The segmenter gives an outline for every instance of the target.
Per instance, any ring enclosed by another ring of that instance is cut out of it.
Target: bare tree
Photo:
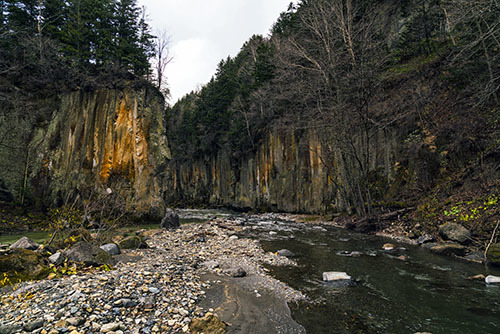
[[[298,13],[301,28],[293,34],[275,40],[278,63],[278,81],[284,88],[280,96],[285,101],[300,101],[295,109],[289,109],[287,113],[288,126],[295,129],[314,129],[320,134],[322,145],[321,160],[331,173],[339,200],[343,200],[345,209],[356,211],[359,215],[368,216],[372,214],[371,205],[372,200],[368,182],[371,158],[370,154],[371,138],[386,124],[385,120],[375,119],[374,112],[370,107],[380,87],[379,76],[385,61],[382,50],[383,42],[376,36],[380,34],[379,17],[374,13],[361,16],[355,2],[350,0],[319,0],[310,2]]]
[[[173,59],[170,50],[171,38],[164,29],[157,34],[156,53],[155,63],[155,67],[156,85],[159,90],[163,92],[168,92],[168,89],[165,74],[166,67]]]

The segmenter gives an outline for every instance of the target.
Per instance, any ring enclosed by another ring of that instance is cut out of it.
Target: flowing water
[[[435,334],[455,333],[468,334],[500,333],[500,286],[487,285],[482,281],[471,281],[466,278],[478,274],[500,276],[500,269],[431,254],[428,250],[419,247],[396,243],[390,240],[351,232],[342,229],[295,223],[273,214],[252,216],[235,214],[227,211],[213,210],[180,210],[181,223],[202,223],[213,218],[233,219],[245,228],[241,235],[259,240],[265,250],[275,252],[281,249],[288,249],[296,255],[297,267],[269,267],[273,276],[307,295],[310,300],[290,305],[294,319],[305,327],[308,333],[317,334],[328,333],[404,333],[429,332]],[[324,271],[345,271],[354,278],[351,283],[326,283],[321,280]],[[0,236],[0,243],[16,241],[21,235]],[[382,245],[388,242],[396,244],[396,249],[389,251],[382,250]],[[37,241],[41,241],[48,236],[43,233],[39,235],[28,235]]]
[[[448,257],[437,256],[420,247],[399,244],[383,238],[354,233],[342,229],[298,224],[277,219],[272,219],[272,215],[267,217],[247,219],[242,222],[246,230],[241,234],[260,240],[264,250],[275,252],[281,249],[287,249],[295,253],[298,267],[270,267],[272,275],[309,296],[310,301],[290,305],[294,319],[305,327],[308,333],[405,333],[428,332],[435,334],[442,333],[500,333],[500,286],[490,286],[481,281],[470,281],[467,277],[479,274],[500,276],[500,270]],[[352,283],[324,283],[321,274],[326,271],[344,271],[353,277]],[[392,251],[382,251],[382,245],[388,242],[396,244],[396,249]]]

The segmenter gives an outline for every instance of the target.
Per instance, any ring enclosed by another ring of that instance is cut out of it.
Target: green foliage
[[[261,36],[256,35],[246,42],[237,56],[220,61],[215,76],[198,92],[189,94],[182,99],[167,112],[169,138],[172,144],[174,157],[181,160],[194,159],[215,155],[222,150],[230,150],[237,156],[252,149],[254,141],[260,129],[255,124],[256,118],[250,116],[252,93],[267,84],[274,76],[273,49],[269,42]]]
[[[449,216],[455,216],[459,214],[461,210],[461,208],[457,206],[452,206],[449,211],[447,210],[444,211],[444,215]]]
[[[57,87],[62,84],[73,85],[91,84],[93,76],[101,74],[112,74],[116,76],[131,73],[139,77],[145,76],[150,73],[149,59],[154,56],[154,38],[151,34],[143,12],[134,0],[48,0],[44,1],[32,0],[12,1],[14,0],[1,1],[2,11],[0,30],[0,71],[8,79],[26,85],[28,81],[41,81],[40,86],[44,88],[48,83]]]
[[[78,274],[78,271],[76,263],[70,263],[66,260],[65,259],[64,263],[59,266],[54,266],[56,265],[50,263],[49,268],[51,272],[47,277],[47,279],[60,278],[58,277],[74,275]]]

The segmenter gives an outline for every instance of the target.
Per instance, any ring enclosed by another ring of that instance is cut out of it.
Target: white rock
[[[323,281],[332,281],[345,280],[349,280],[352,278],[345,272],[324,272],[323,275]]]
[[[48,259],[52,264],[57,265],[58,265],[64,262],[64,256],[61,252],[57,252],[49,257]]]
[[[106,324],[101,327],[101,331],[102,333],[106,333],[117,330],[119,328],[119,324],[115,323],[110,323]]]
[[[485,282],[488,284],[500,284],[500,277],[498,276],[489,275],[485,278]]]
[[[101,249],[105,251],[111,255],[117,255],[121,254],[120,248],[115,244],[114,243],[110,243],[108,244],[107,244],[100,246]]]

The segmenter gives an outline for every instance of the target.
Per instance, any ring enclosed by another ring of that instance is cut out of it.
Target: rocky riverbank
[[[208,309],[201,304],[207,294],[216,295],[222,302],[231,296],[215,291],[242,291],[253,298],[264,298],[268,305],[278,304],[280,323],[287,322],[300,333],[300,326],[294,323],[286,307],[286,302],[305,298],[301,293],[272,278],[267,274],[263,264],[278,265],[295,265],[290,259],[271,253],[265,253],[259,246],[257,241],[237,238],[239,227],[221,219],[204,224],[190,224],[173,231],[161,230],[150,233],[147,249],[132,250],[114,258],[118,261],[114,270],[85,273],[62,278],[21,284],[14,289],[3,289],[0,298],[0,333],[71,333],[164,333],[199,332],[200,318],[212,317],[210,311],[218,313],[217,307],[228,303],[211,304],[216,310]],[[227,330],[231,332],[232,313],[226,310],[220,317],[230,325]],[[249,305],[250,298],[241,298],[237,305],[243,309]],[[278,322],[272,331],[280,332]],[[245,320],[259,322],[258,318],[250,319]],[[225,289],[215,288],[222,285]]]

